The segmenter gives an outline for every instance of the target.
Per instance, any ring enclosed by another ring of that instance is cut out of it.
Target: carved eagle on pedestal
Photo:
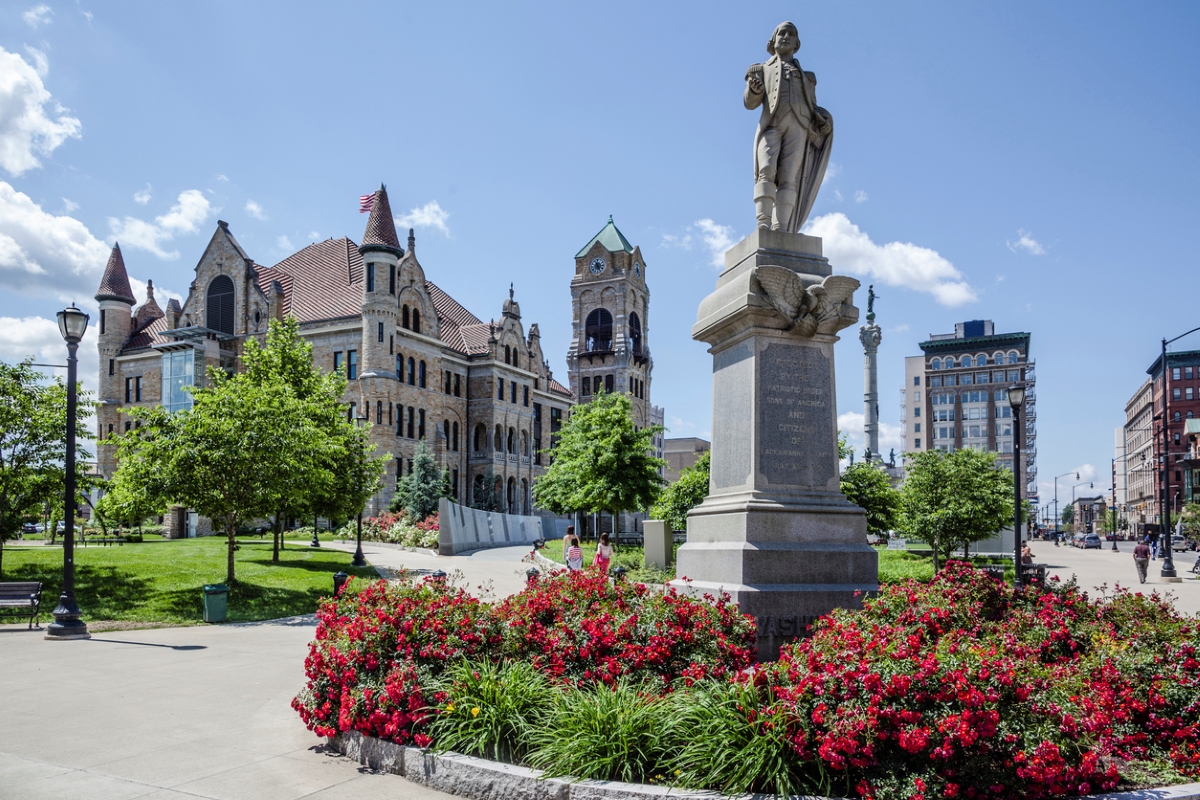
[[[828,276],[821,282],[805,288],[799,274],[783,266],[757,266],[753,274],[761,292],[781,315],[791,322],[791,329],[803,337],[810,337],[818,333],[832,334],[856,322],[858,318],[858,310],[851,302],[853,292],[862,285],[854,278],[834,275]]]

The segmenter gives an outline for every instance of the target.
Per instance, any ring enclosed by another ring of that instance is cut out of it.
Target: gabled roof
[[[571,391],[553,378],[549,378],[549,387],[551,392],[562,395],[568,398],[572,398],[574,397]]]
[[[392,250],[399,254],[403,252],[399,242],[387,194],[386,187],[381,184],[380,188],[375,192],[375,200],[367,224],[362,243],[362,248],[381,247]]]
[[[129,281],[119,243],[115,243],[112,250],[95,298],[97,301],[110,300],[120,300],[126,302],[131,306],[136,303]]]
[[[359,248],[347,236],[311,244],[269,268],[256,266],[258,286],[265,295],[272,281],[278,280],[285,289],[284,313],[293,315],[301,322],[357,315],[361,314],[363,262]]]
[[[132,351],[149,347],[154,344],[160,344],[169,341],[159,335],[169,327],[165,316],[160,316],[152,319],[138,327],[123,347],[123,352]]]
[[[633,254],[634,248],[614,224],[611,214],[607,223],[577,254],[575,258],[582,258],[597,241],[609,252],[617,252],[622,251]]]

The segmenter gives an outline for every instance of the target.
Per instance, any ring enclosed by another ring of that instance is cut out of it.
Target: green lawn
[[[675,576],[673,568],[667,572],[654,569],[649,569],[644,566],[644,551],[641,546],[631,545],[616,545],[614,549],[612,567],[622,566],[629,570],[626,578],[639,582],[661,584],[673,580]],[[565,565],[565,558],[563,552],[563,542],[561,538],[547,540],[545,547],[539,551],[547,559]],[[593,560],[596,548],[596,541],[581,541],[580,545],[583,552],[583,561],[585,566],[590,566]]]
[[[76,547],[76,598],[87,621],[115,620],[141,623],[194,624],[203,621],[202,585],[224,582],[227,550],[225,537],[168,540],[149,536],[145,543],[105,547]],[[240,539],[236,559],[237,582],[228,597],[228,621],[252,621],[278,618],[314,612],[320,597],[332,594],[332,574],[338,571],[369,578],[378,577],[373,568],[356,569],[350,566],[351,554],[329,549],[312,549],[289,543],[278,564],[271,563],[271,539]],[[4,548],[2,581],[34,580],[43,582],[42,619],[47,620],[61,590],[63,548],[44,545],[30,548],[10,547]]]

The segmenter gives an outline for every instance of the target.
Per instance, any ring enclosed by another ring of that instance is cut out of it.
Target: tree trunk
[[[237,528],[236,523],[227,523],[226,531],[228,548],[227,557],[227,572],[226,581],[227,585],[231,587],[235,582],[235,559],[236,537]]]
[[[281,528],[281,514],[277,512],[275,516],[273,527],[273,548],[272,561],[277,564],[280,560],[279,553],[282,535]]]
[[[940,554],[940,542],[936,537],[932,543],[932,554],[935,577],[938,573],[940,568],[939,558]]]
[[[3,573],[3,552],[4,540],[0,537],[0,577]]]

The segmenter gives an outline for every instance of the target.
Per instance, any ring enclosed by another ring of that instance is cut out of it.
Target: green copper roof
[[[611,252],[623,251],[631,254],[634,248],[617,228],[614,223],[611,214],[607,224],[577,253],[576,258],[583,257],[597,240],[605,249]]]

